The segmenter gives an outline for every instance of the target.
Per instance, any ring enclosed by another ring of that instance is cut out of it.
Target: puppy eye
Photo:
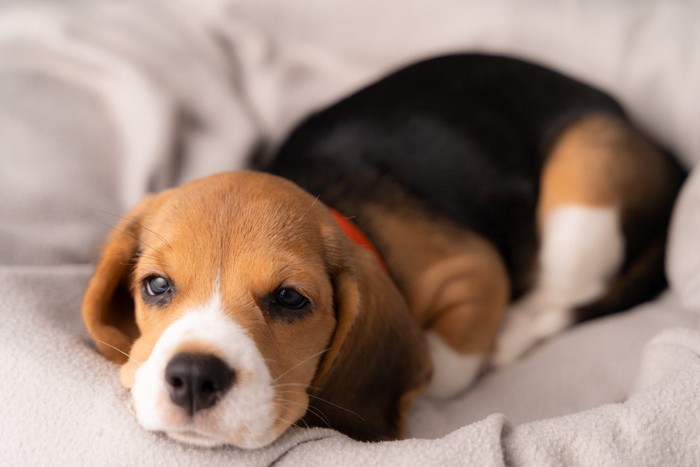
[[[290,287],[279,287],[258,300],[259,305],[269,318],[289,322],[303,318],[313,311],[314,307],[311,300],[295,289]]]
[[[152,276],[144,279],[144,284],[145,290],[147,295],[153,297],[159,296],[171,291],[171,285],[170,281],[166,278],[161,276]]]
[[[143,297],[143,301],[152,306],[166,306],[172,301],[175,289],[171,280],[166,277],[165,276],[154,276],[147,276],[141,283],[141,296]]]
[[[141,284],[142,297],[147,304],[155,306],[167,306],[171,301],[174,294],[174,287],[170,279],[166,277],[158,275],[154,275],[145,278]]]
[[[309,304],[309,300],[296,290],[292,288],[279,288],[275,294],[275,303],[286,308],[293,309],[300,309]]]

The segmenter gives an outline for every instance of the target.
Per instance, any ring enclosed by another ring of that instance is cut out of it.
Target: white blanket
[[[568,2],[441,0],[421,3],[402,0],[335,2],[148,0],[58,0],[39,2],[1,0],[0,5],[0,376],[0,465],[293,465],[371,464],[402,465],[497,464],[700,465],[700,401],[700,337],[697,333],[700,271],[695,227],[700,221],[700,177],[691,178],[673,224],[670,270],[674,291],[631,312],[583,325],[555,338],[512,367],[486,376],[468,393],[450,402],[419,401],[408,420],[413,439],[388,443],[361,444],[329,430],[296,430],[262,451],[190,448],[140,429],[131,411],[127,392],[118,386],[117,369],[94,352],[79,320],[80,299],[102,239],[117,217],[144,194],[213,172],[241,167],[255,147],[271,148],[301,116],[406,61],[443,51],[476,50],[515,53],[558,67],[608,89],[623,100],[636,120],[690,164],[700,158],[700,100],[699,7],[696,3],[574,0]]]

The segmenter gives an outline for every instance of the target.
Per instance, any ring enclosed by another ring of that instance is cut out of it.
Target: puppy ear
[[[371,253],[351,242],[341,241],[341,261],[331,273],[334,283],[334,297],[337,325],[328,350],[311,385],[313,397],[304,421],[317,426],[330,426],[358,440],[376,440],[397,439],[403,435],[405,410],[413,397],[423,390],[429,382],[432,369],[423,334],[399,290]]]
[[[123,217],[113,230],[107,241],[94,274],[90,280],[82,304],[82,317],[87,330],[95,342],[97,349],[108,359],[119,364],[126,363],[132,344],[139,335],[135,319],[133,298],[130,292],[130,277],[138,248],[142,219],[153,199],[148,196]]]

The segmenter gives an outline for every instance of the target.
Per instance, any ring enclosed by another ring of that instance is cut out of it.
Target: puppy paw
[[[462,354],[451,348],[437,334],[430,332],[426,336],[433,364],[433,377],[427,391],[427,396],[436,399],[448,399],[455,396],[470,386],[479,374],[482,368],[484,356],[479,354]]]
[[[496,351],[491,360],[492,366],[497,368],[509,365],[541,341],[550,336],[566,328],[572,324],[573,318],[571,310],[555,304],[541,296],[530,296],[515,304],[506,312],[504,324],[497,339]]]

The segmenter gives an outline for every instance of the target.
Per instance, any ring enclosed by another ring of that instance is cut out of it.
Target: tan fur
[[[487,354],[492,348],[509,295],[509,283],[506,269],[498,252],[492,244],[479,235],[454,225],[446,220],[432,217],[406,202],[390,212],[375,208],[368,211],[378,242],[397,283],[407,300],[414,315],[423,328],[436,332],[452,348],[461,353]]]
[[[581,119],[570,126],[560,135],[550,153],[543,170],[537,216],[539,225],[557,207],[569,204],[618,207],[622,210],[632,206],[644,209],[649,200],[644,194],[665,192],[666,176],[668,169],[662,156],[656,148],[627,123],[615,117],[603,115],[591,115]],[[654,203],[652,199],[650,209],[654,209]]]
[[[402,298],[374,258],[346,239],[324,206],[290,182],[265,174],[242,172],[208,177],[148,199],[128,213],[110,238],[84,298],[83,314],[87,329],[95,337],[99,351],[121,365],[122,384],[131,388],[136,370],[147,359],[161,334],[186,311],[206,303],[218,283],[225,313],[248,333],[265,359],[274,382],[279,413],[275,429],[279,434],[306,412],[308,403],[307,388],[322,400],[339,400],[345,411],[363,414],[346,420],[342,411],[334,418],[331,408],[324,408],[325,416],[364,439],[395,437],[402,419],[398,401],[376,396],[372,402],[374,386],[351,381],[354,376],[346,375],[344,384],[337,385],[326,376],[350,371],[366,372],[371,379],[383,373],[399,394],[424,385],[430,374],[424,341]],[[261,310],[260,301],[281,285],[295,287],[313,302],[314,310],[302,319],[272,320]],[[140,290],[143,279],[153,274],[166,274],[177,285],[173,301],[165,307],[151,307],[143,301]],[[186,341],[175,351],[206,351],[206,342]],[[115,302],[115,291],[127,284],[132,293],[132,302]],[[375,371],[367,370],[366,354],[377,347]],[[393,346],[381,347],[382,338],[398,333],[402,336]],[[383,413],[394,413],[384,424],[366,421]],[[389,329],[385,336],[377,333]]]

